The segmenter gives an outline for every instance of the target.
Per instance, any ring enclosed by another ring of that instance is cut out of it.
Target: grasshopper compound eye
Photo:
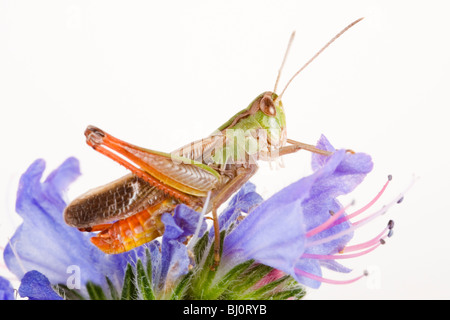
[[[274,103],[274,102],[272,99],[272,94],[269,95],[265,94],[261,100],[260,103],[260,110],[265,114],[268,116],[272,116],[272,117],[276,116],[276,109]]]

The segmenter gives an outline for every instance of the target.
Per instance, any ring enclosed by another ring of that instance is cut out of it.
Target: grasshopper
[[[257,96],[250,104],[227,121],[208,137],[188,144],[170,153],[166,153],[142,148],[118,139],[100,129],[89,125],[85,131],[87,143],[92,148],[127,168],[131,173],[105,185],[91,190],[75,199],[64,210],[64,219],[67,224],[85,232],[99,232],[90,239],[94,245],[107,254],[115,254],[125,252],[148,242],[162,235],[164,231],[164,225],[161,220],[162,213],[172,213],[178,204],[183,203],[195,210],[212,214],[215,238],[214,245],[214,256],[216,266],[220,259],[220,249],[219,226],[217,215],[217,209],[257,172],[259,160],[268,161],[302,150],[306,150],[323,155],[330,155],[330,152],[287,138],[285,115],[281,97],[293,79],[327,47],[346,31],[362,19],[353,22],[336,35],[301,68],[296,72],[279,95],[275,93],[282,69],[295,34],[292,34],[279,71],[274,90],[265,92]]]

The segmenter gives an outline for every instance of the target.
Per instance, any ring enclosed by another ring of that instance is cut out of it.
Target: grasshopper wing
[[[79,228],[88,228],[96,225],[110,222],[128,217],[137,213],[166,197],[164,193],[133,174],[129,174],[125,176],[100,187],[91,190],[73,200],[66,208],[64,212],[64,218],[66,223],[71,226]]]

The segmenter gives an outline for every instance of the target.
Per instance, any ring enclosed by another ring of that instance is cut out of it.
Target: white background
[[[395,235],[386,245],[365,256],[343,262],[356,270],[351,275],[325,272],[327,278],[346,279],[369,268],[373,276],[347,286],[324,285],[318,290],[310,290],[307,299],[449,299],[450,238],[447,233],[450,214],[447,203],[449,174],[448,125],[450,56],[448,14],[450,7],[445,1],[141,1],[1,1],[0,6],[0,100],[1,112],[0,221],[1,243],[3,247],[20,221],[13,211],[18,178],[35,159],[44,158],[50,171],[71,155],[79,158],[83,174],[69,190],[69,198],[125,174],[125,169],[86,146],[83,133],[86,125],[93,124],[122,139],[155,150],[170,151],[188,142],[206,136],[265,90],[272,90],[289,36],[294,29],[297,34],[281,80],[281,85],[327,41],[349,23],[360,17],[366,18],[330,47],[291,84],[283,99],[287,116],[288,137],[313,144],[323,132],[336,147],[366,152],[372,155],[375,165],[374,170],[351,196],[343,198],[344,203],[356,199],[356,207],[364,205],[376,194],[390,173],[395,179],[375,208],[379,208],[403,191],[415,176],[420,177],[401,205],[396,206],[385,216],[358,231],[356,242],[366,240],[376,235],[391,217],[396,221]],[[265,197],[310,172],[310,155],[306,152],[284,157],[286,168],[271,170],[265,163],[253,180]]]

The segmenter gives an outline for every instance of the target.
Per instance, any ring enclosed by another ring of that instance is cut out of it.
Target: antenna
[[[313,61],[328,47],[338,38],[343,34],[349,29],[359,22],[365,18],[359,18],[350,24],[341,31],[335,36],[324,46],[304,65],[295,73],[287,83],[285,87],[281,93],[276,100],[281,99],[281,98],[284,93],[289,85],[296,76],[302,71]],[[284,60],[283,63],[284,65]]]
[[[279,82],[281,74],[283,68],[289,52],[295,36],[295,31],[293,31],[290,37],[287,48],[285,52],[284,59],[283,57],[282,63],[279,69],[275,84],[273,92],[276,92],[277,86]]]

